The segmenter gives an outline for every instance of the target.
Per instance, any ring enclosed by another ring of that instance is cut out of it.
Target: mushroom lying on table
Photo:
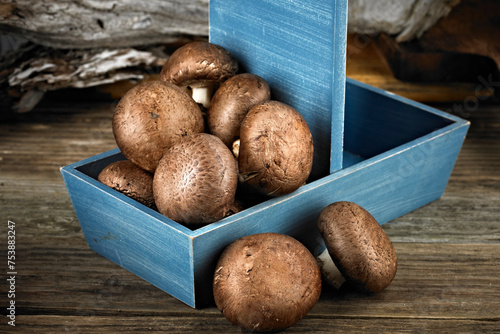
[[[215,302],[218,308],[229,321],[242,328],[254,331],[277,331],[291,326],[305,316],[318,301],[321,291],[321,275],[314,257],[305,246],[295,239],[287,235],[275,233],[261,233],[243,237],[233,242],[224,250],[217,263],[213,281],[213,287]]]
[[[397,269],[397,258],[395,250],[388,236],[370,213],[355,203],[343,201],[330,204],[321,211],[317,224],[327,248],[328,253],[337,268],[323,266],[329,263],[328,259],[324,260],[324,253],[319,262],[323,265],[322,269],[327,271],[326,279],[330,278],[334,286],[338,287],[342,282],[335,273],[337,269],[348,282],[359,291],[367,293],[375,293],[384,290],[394,279]]]

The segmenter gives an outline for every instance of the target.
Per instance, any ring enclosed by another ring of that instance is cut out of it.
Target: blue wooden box
[[[340,200],[354,201],[367,209],[382,224],[439,198],[443,193],[469,125],[467,122],[428,107],[348,79],[346,88],[344,168],[310,183],[291,194],[270,200],[217,222],[193,231],[173,221],[127,197],[105,186],[96,180],[98,174],[106,165],[123,157],[117,149],[62,168],[62,173],[76,213],[89,246],[95,251],[193,307],[211,301],[211,281],[216,259],[225,246],[237,238],[249,234],[272,231],[292,235],[304,243],[314,252],[319,252],[323,246],[315,225],[316,218],[322,208],[332,202]]]
[[[252,2],[252,6],[245,5],[246,1],[210,0],[211,40],[228,48],[240,58],[248,71],[261,75],[269,81],[279,99],[289,103],[305,115],[320,148],[316,154],[311,182],[289,195],[272,199],[214,223],[195,230],[187,228],[96,181],[100,171],[111,162],[125,158],[117,149],[63,167],[61,171],[79,221],[89,247],[98,253],[194,308],[212,302],[211,284],[216,261],[220,253],[230,242],[245,235],[264,232],[288,233],[302,242],[315,254],[325,249],[316,227],[316,218],[323,207],[337,200],[354,201],[367,209],[382,224],[441,197],[445,188],[469,126],[466,121],[401,97],[345,78],[345,58],[346,0],[325,4],[311,0],[299,2],[270,0]],[[320,36],[317,45],[336,54],[322,57],[321,66],[330,70],[327,75],[308,74],[302,70],[315,64],[305,60],[311,47],[300,33],[284,38],[287,42],[280,46],[280,40],[268,41],[266,36],[274,28],[269,22],[273,20],[281,21],[293,14],[304,23],[298,28],[290,27],[286,29],[305,31],[311,36]],[[249,15],[254,18],[255,28],[242,28],[232,19]],[[334,30],[337,34],[321,34],[321,26]],[[260,57],[252,58],[252,47],[263,51]],[[311,90],[314,85],[320,85],[319,93]],[[297,62],[293,55],[300,55],[301,61]],[[284,49],[292,56],[286,59]],[[296,45],[288,44],[295,39]]]

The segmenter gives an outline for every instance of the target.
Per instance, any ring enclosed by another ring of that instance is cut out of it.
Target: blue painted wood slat
[[[311,179],[317,179],[342,168],[342,157],[344,112],[347,0],[323,1],[312,0],[296,1],[268,0],[249,1],[237,0],[210,0],[210,41],[224,47],[234,54],[242,65],[242,70],[262,76],[269,84],[272,90],[272,98],[291,105],[303,115],[313,134],[315,152],[313,169]]]

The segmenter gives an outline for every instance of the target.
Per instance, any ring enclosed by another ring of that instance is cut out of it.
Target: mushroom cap
[[[188,226],[197,226],[216,221],[226,216],[233,204],[237,186],[238,173],[236,160],[229,149],[215,136],[204,133],[199,133],[184,137],[181,141],[171,147],[164,155],[160,161],[154,176],[153,185],[154,198],[159,212],[173,220]]]
[[[221,84],[213,97],[209,108],[207,112],[207,122],[210,133],[218,136],[229,148],[239,136],[241,123],[251,107],[269,100],[271,96],[270,88],[266,81],[261,77],[257,75],[249,73],[242,73],[234,76]]]
[[[341,201],[330,204],[321,211],[318,220],[318,227],[324,240],[330,255],[335,264],[346,280],[361,292],[372,293],[382,291],[392,282],[397,270],[397,259],[395,250],[388,236],[370,213],[360,206],[351,202]]]
[[[153,175],[127,160],[120,160],[112,163],[105,167],[99,174],[97,179],[102,183],[151,208],[156,209],[153,193]]]
[[[114,135],[118,146],[126,158],[149,172],[154,172],[158,163],[164,152],[172,145],[188,134],[202,132],[204,131],[204,121],[200,108],[189,95],[175,85],[159,81],[153,81],[140,84],[131,89],[121,98],[114,111],[112,125]]]
[[[262,194],[269,196],[277,196],[287,194],[299,188],[307,179],[312,169],[313,157],[313,139],[309,128],[305,120],[299,112],[290,106],[277,101],[270,101],[256,105],[249,110],[240,127],[240,148],[238,161],[241,175],[245,183]]]
[[[223,252],[218,261],[214,275],[213,286],[215,302],[218,308],[229,321],[236,325],[249,330],[258,331],[275,331],[289,327],[305,316],[318,301],[321,291],[321,275],[315,259],[304,245],[292,237],[283,234],[271,233],[262,233],[243,237],[230,244]]]
[[[194,41],[186,44],[175,50],[164,65],[160,74],[160,79],[164,81],[172,83],[178,86],[190,86],[194,87],[205,86],[209,83],[222,82],[235,75],[238,70],[238,62],[230,52],[221,46],[208,42]]]

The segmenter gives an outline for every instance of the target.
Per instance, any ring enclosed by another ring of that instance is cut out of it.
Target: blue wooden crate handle
[[[210,0],[210,41],[226,48],[236,56],[240,63],[242,71],[257,74],[264,78],[272,88],[272,98],[291,105],[303,115],[311,129],[315,147],[314,163],[311,179],[318,179],[342,168],[344,116],[347,16],[347,0],[323,1],[312,0],[294,1],[272,0]]]

